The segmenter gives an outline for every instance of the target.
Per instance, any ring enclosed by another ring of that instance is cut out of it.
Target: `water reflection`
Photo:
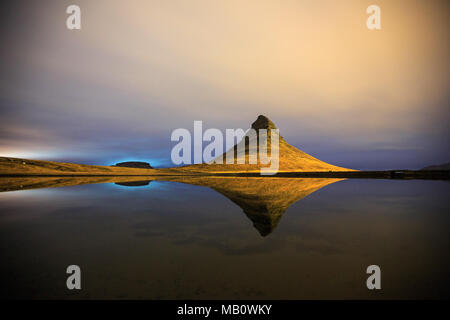
[[[328,185],[344,179],[299,178],[262,178],[198,177],[171,177],[166,180],[208,187],[222,194],[240,207],[252,222],[254,226],[263,237],[268,235],[275,229],[283,215],[289,206],[321,188]]]
[[[323,187],[345,179],[307,178],[283,178],[233,177],[183,176],[167,176],[154,179],[207,187],[219,192],[241,208],[248,218],[252,221],[253,225],[263,238],[273,232],[286,210],[294,203]],[[99,183],[114,183],[121,186],[132,187],[148,186],[152,180],[147,177],[122,177],[36,177],[12,178],[0,179],[1,191],[7,191],[68,186]]]
[[[59,176],[57,177],[0,177],[0,192],[15,191],[44,188],[50,188],[71,186],[87,184],[110,183],[124,183],[130,185],[130,183],[143,182],[148,184],[149,180],[148,176],[79,176],[75,177],[67,176]]]
[[[18,298],[89,298],[206,299],[227,298],[236,299],[395,298],[429,298],[450,297],[448,271],[450,265],[448,231],[450,224],[449,183],[442,181],[344,180],[279,178],[162,177],[151,181],[144,177],[111,177],[0,178],[1,190],[26,190],[0,193],[0,260],[7,262],[0,264],[0,296]],[[65,286],[65,268],[70,264],[79,264],[83,271],[83,291],[69,292]],[[379,264],[382,270],[382,292],[367,291],[365,269],[371,264]]]
[[[145,181],[141,181],[123,182],[115,182],[116,185],[124,186],[129,187],[134,187],[147,186],[149,185],[151,181],[147,181],[149,180]]]

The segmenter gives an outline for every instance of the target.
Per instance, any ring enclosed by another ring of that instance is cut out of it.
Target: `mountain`
[[[422,170],[434,171],[439,170],[450,170],[450,163],[444,163],[446,164],[434,165],[428,166],[421,169]]]
[[[261,164],[258,157],[258,164],[249,164],[249,150],[255,151],[255,155],[259,151],[259,147],[255,150],[251,148],[253,142],[259,146],[260,134],[259,129],[267,129],[267,150],[269,151],[271,147],[271,138],[270,129],[277,129],[276,125],[268,118],[263,115],[259,115],[257,119],[252,123],[251,128],[257,131],[257,136],[245,137],[231,149],[215,159],[222,159],[223,164],[197,164],[176,168],[182,172],[185,170],[203,172],[227,172],[231,171],[238,172],[259,172],[261,168],[268,167],[271,165]],[[322,161],[304,152],[289,144],[280,134],[279,137],[279,165],[278,172],[287,172],[291,171],[302,172],[318,172],[341,171],[356,171],[351,169],[335,166]],[[237,151],[240,147],[245,149],[245,164],[237,164]],[[225,164],[226,157],[230,158],[234,158],[234,164]]]
[[[262,168],[268,168],[271,164],[261,164],[258,157],[256,164],[249,164],[249,152],[254,150],[254,154],[258,154],[259,148],[260,132],[257,130],[267,129],[267,148],[269,158],[271,147],[271,134],[270,129],[276,129],[275,124],[265,116],[261,115],[252,123],[251,128],[257,131],[256,135],[247,136],[225,153],[217,158],[227,159],[234,159],[234,164],[215,164],[203,163],[178,167],[151,169],[151,165],[142,163],[130,165],[126,163],[122,167],[120,163],[114,166],[100,166],[25,159],[6,157],[0,157],[0,175],[62,175],[66,176],[83,175],[173,175],[196,174],[244,173],[260,173]],[[286,142],[280,134],[279,139],[279,161],[278,172],[319,172],[356,171],[351,169],[335,166],[322,161],[300,150]],[[245,151],[245,159],[238,158],[236,151],[242,147]],[[238,160],[244,160],[245,164],[238,164]]]

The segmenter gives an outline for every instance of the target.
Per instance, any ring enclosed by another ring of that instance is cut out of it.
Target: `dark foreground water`
[[[278,180],[273,185],[262,179],[243,179],[238,188],[219,181],[198,182],[194,185],[165,181],[153,181],[143,186],[125,186],[112,183],[6,192],[0,193],[0,289],[2,298],[175,299],[214,299],[218,298],[263,299],[371,298],[449,298],[450,200],[450,182],[439,181],[351,180],[340,181],[321,179]],[[79,265],[82,273],[82,290],[69,291],[66,286],[66,267],[73,264]],[[366,286],[366,267],[373,264],[381,267],[381,290],[369,291]]]

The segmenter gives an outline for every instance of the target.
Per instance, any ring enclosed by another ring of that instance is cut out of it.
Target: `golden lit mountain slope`
[[[240,172],[253,172],[260,171],[260,168],[269,167],[269,165],[261,164],[258,157],[257,164],[249,164],[249,150],[253,151],[255,155],[259,153],[259,148],[254,149],[252,146],[259,145],[260,134],[258,130],[263,129],[267,129],[267,147],[269,156],[271,155],[270,151],[271,147],[271,140],[270,129],[278,129],[271,120],[261,114],[250,128],[256,130],[257,134],[243,139],[231,149],[221,156],[215,159],[222,159],[223,164],[198,164],[181,167],[177,170],[184,171],[217,172],[227,172],[231,171]],[[351,169],[335,166],[322,161],[300,150],[286,142],[280,133],[279,138],[279,172],[287,172],[291,171],[300,172],[356,171]],[[242,146],[245,150],[245,164],[237,164],[237,150]],[[233,159],[235,164],[225,164],[226,157]]]

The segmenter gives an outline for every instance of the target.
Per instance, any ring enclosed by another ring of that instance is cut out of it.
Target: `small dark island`
[[[153,169],[153,168],[150,164],[146,162],[133,161],[130,161],[126,162],[121,162],[116,164],[115,166],[121,167],[138,168],[149,169]]]

